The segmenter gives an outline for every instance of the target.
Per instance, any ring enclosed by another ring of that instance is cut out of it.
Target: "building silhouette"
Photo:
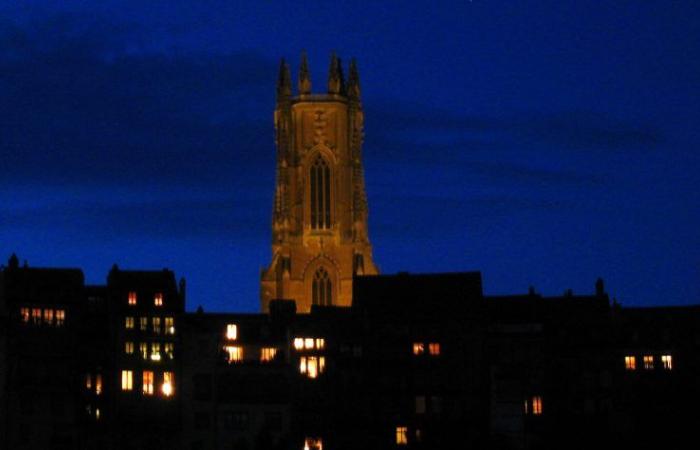
[[[298,96],[292,97],[289,69],[281,65],[275,121],[278,155],[273,224],[273,260],[261,279],[261,314],[186,312],[186,284],[167,269],[150,271],[110,268],[105,285],[86,285],[80,269],[30,267],[13,254],[0,271],[0,449],[298,449],[422,449],[467,448],[486,449],[691,448],[700,394],[700,307],[624,308],[609,298],[602,280],[596,280],[591,294],[544,297],[533,289],[522,295],[484,296],[479,272],[377,275],[367,234],[367,211],[360,153],[362,121],[357,70],[353,62],[346,85],[337,59],[333,56],[326,95],[312,95],[306,62],[302,62]]]

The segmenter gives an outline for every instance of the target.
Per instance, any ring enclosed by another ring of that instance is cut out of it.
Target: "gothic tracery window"
[[[319,154],[310,169],[310,195],[311,229],[329,229],[331,225],[331,215],[330,211],[331,207],[331,189],[330,168],[324,159]]]
[[[318,305],[328,306],[332,305],[332,285],[329,274],[323,267],[319,267],[317,271],[315,272],[312,284],[312,298],[313,304]]]

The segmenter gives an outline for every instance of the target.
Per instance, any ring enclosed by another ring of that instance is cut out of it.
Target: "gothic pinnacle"
[[[333,94],[344,94],[344,83],[341,63],[340,58],[339,59],[334,52],[331,57],[328,80],[328,93]]]
[[[277,94],[278,100],[287,97],[291,96],[291,79],[290,70],[288,65],[282,57],[280,64],[280,68],[278,81],[277,88]]]
[[[348,97],[355,99],[360,99],[360,92],[359,74],[355,58],[352,58],[350,62],[347,89],[348,93]]]
[[[303,52],[301,58],[301,63],[299,71],[299,77],[298,84],[299,94],[302,95],[311,94],[311,83],[306,52]]]

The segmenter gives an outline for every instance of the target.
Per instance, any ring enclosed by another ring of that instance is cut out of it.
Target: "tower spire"
[[[355,58],[351,58],[349,69],[349,74],[347,88],[348,97],[355,99],[359,99],[361,94],[359,79],[359,74]]]
[[[328,80],[328,93],[333,94],[344,94],[344,82],[341,63],[340,59],[333,51],[331,58]]]
[[[298,84],[299,94],[302,95],[311,94],[311,83],[306,52],[304,51],[301,56],[301,63],[299,71],[299,77]]]
[[[280,62],[280,67],[278,80],[277,85],[277,96],[278,100],[291,96],[291,78],[290,71],[289,67],[283,57]]]

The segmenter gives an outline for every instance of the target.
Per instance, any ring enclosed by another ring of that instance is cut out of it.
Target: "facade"
[[[300,312],[309,312],[313,304],[349,306],[352,300],[352,280],[355,275],[375,274],[379,271],[373,262],[367,227],[367,207],[362,164],[363,115],[358,72],[354,60],[350,63],[349,78],[345,84],[340,60],[334,55],[331,61],[326,94],[312,94],[310,76],[305,56],[302,60],[298,83],[298,95],[293,97],[289,67],[282,61],[278,80],[275,116],[275,140],[277,148],[276,185],[272,218],[272,261],[261,277],[261,308],[266,312],[272,299],[294,299]]]
[[[367,234],[367,209],[361,163],[362,116],[358,75],[354,62],[346,85],[337,58],[332,59],[327,94],[313,95],[305,59],[300,72],[298,96],[292,96],[289,69],[282,62],[275,119],[278,152],[271,266],[261,274],[261,314],[186,312],[185,282],[166,269],[154,271],[111,269],[104,285],[86,285],[81,269],[33,268],[12,255],[0,272],[0,449],[236,450],[437,449],[456,448],[492,449],[689,448],[693,445],[700,391],[700,307],[624,308],[610,300],[600,279],[592,294],[543,297],[532,290],[524,295],[484,297],[480,273],[378,275]]]

